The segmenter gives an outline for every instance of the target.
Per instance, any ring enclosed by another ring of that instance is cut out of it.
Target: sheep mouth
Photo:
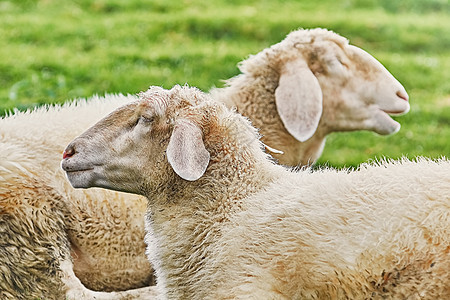
[[[61,168],[67,173],[73,174],[85,172],[93,171],[95,167],[95,166],[89,163],[77,163],[73,161],[69,158],[70,159],[66,159],[62,160],[61,164]]]
[[[66,159],[67,160],[63,160],[61,164],[62,169],[67,173],[78,173],[92,171],[94,170],[94,166],[89,164],[78,164]]]
[[[66,173],[71,174],[86,172],[95,170],[93,169],[95,168],[85,168],[87,169],[83,169],[69,170],[65,170]]]
[[[379,109],[383,112],[391,116],[400,116],[405,114],[409,112],[409,106],[408,108],[401,110],[391,110]]]
[[[84,167],[79,166],[77,167],[71,166],[63,162],[62,164],[62,168],[66,173],[68,175],[72,175],[72,176],[84,173],[92,172],[94,171],[94,167],[82,166]]]
[[[396,116],[401,115],[405,113],[404,111],[393,111],[381,110],[384,112],[389,115]]]

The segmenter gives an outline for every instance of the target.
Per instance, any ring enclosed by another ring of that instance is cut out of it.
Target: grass
[[[137,0],[75,0],[71,1],[39,0],[8,1],[0,0],[0,111],[0,116],[13,108],[24,109],[46,103],[61,103],[70,99],[108,93],[135,93],[145,89],[150,85],[158,85],[169,88],[173,85],[187,83],[207,91],[211,86],[222,86],[222,80],[238,74],[237,63],[249,55],[283,39],[288,32],[297,28],[324,27],[331,29],[350,39],[351,43],[363,48],[380,60],[404,85],[411,97],[411,112],[397,119],[403,124],[401,131],[393,136],[381,137],[369,132],[338,133],[330,136],[320,163],[336,166],[354,166],[366,160],[385,156],[395,158],[405,155],[411,157],[422,155],[433,157],[450,156],[450,37],[450,2],[446,0],[406,0],[402,1],[380,0],[309,1],[267,0],[252,1],[222,0],[201,1]]]

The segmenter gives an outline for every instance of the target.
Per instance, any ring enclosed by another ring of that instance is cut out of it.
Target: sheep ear
[[[201,129],[190,121],[184,119],[177,121],[175,126],[167,148],[167,158],[174,171],[182,178],[189,181],[194,181],[200,178],[204,173],[209,163],[210,155],[208,151],[206,150],[203,142]]]
[[[285,127],[290,134],[299,141],[303,142],[309,139],[316,131],[322,112],[322,92],[318,81],[303,59],[296,59],[298,60],[288,62],[284,67],[279,80],[279,84],[275,92],[275,101],[279,115]]]

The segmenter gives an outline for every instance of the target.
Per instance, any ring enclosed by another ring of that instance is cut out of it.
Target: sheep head
[[[145,191],[157,189],[162,183],[174,181],[173,175],[176,174],[185,180],[196,180],[202,176],[211,158],[202,140],[203,133],[200,124],[206,117],[194,112],[195,105],[203,101],[204,94],[193,88],[183,88],[178,86],[169,91],[155,87],[146,92],[141,94],[141,100],[126,105],[113,112],[70,143],[63,154],[62,168],[66,171],[67,176],[72,185],[77,188],[100,187],[145,195]]]
[[[311,138],[318,130],[322,136],[335,131],[371,130],[382,135],[396,133],[400,128],[400,124],[392,119],[389,115],[399,115],[409,112],[408,95],[402,85],[388,72],[384,66],[368,53],[358,47],[350,45],[346,39],[330,31],[323,29],[298,30],[291,33],[281,42],[244,61],[241,65],[242,72],[256,77],[268,75],[260,73],[268,69],[274,70],[279,78],[275,88],[274,96],[279,116],[285,128],[296,140],[303,142]],[[265,64],[269,68],[262,68]]]

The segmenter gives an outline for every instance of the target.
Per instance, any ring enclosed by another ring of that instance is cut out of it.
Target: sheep
[[[450,161],[444,158],[436,161],[419,157],[415,163],[406,159],[362,165],[357,171],[325,169],[313,172],[309,168],[295,171],[276,164],[263,150],[256,131],[245,118],[194,88],[175,86],[169,91],[156,86],[140,95],[140,100],[117,109],[71,142],[64,151],[62,166],[73,188],[99,187],[147,196],[146,231],[147,253],[156,273],[158,290],[163,299],[382,299],[447,299],[450,294]]]
[[[333,132],[363,130],[370,130],[382,135],[392,134],[400,130],[400,124],[392,119],[389,115],[400,115],[409,112],[408,95],[403,86],[373,57],[362,49],[349,44],[347,39],[326,29],[317,28],[309,30],[302,29],[291,32],[283,41],[268,48],[242,62],[240,66],[241,74],[226,81],[226,87],[210,90],[213,97],[222,101],[229,107],[236,107],[239,112],[250,119],[255,127],[260,128],[263,143],[280,151],[273,151],[273,156],[282,164],[290,166],[307,165],[315,162],[322,153],[327,135]]]
[[[94,97],[88,101],[81,100],[60,106],[43,107],[27,112],[16,112],[0,120],[0,299],[28,299],[33,298],[62,299],[61,295],[66,294],[69,299],[104,299],[118,299],[131,295],[137,299],[138,295],[132,289],[146,287],[150,289],[154,279],[151,267],[145,255],[144,226],[145,200],[141,197],[103,190],[81,191],[74,190],[67,181],[60,167],[60,158],[66,144],[98,120],[100,115],[105,114],[126,103],[136,100],[136,96],[107,95],[103,97]],[[130,290],[122,293],[96,293],[95,291],[108,292]],[[133,202],[133,208],[127,209],[128,202]]]

